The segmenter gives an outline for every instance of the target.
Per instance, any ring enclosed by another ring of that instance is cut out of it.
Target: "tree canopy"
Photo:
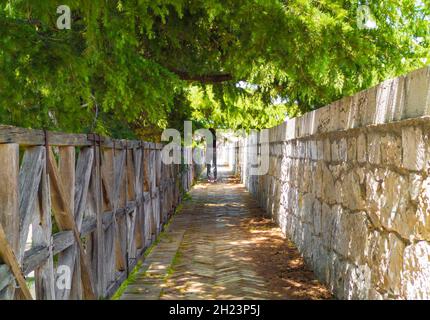
[[[0,122],[27,127],[86,132],[92,131],[122,137],[157,137],[164,127],[181,128],[183,120],[192,119],[200,127],[245,128],[258,128],[276,125],[284,120],[286,115],[293,116],[322,106],[341,97],[369,87],[383,80],[425,65],[429,56],[429,31],[430,1],[402,0],[381,1],[273,0],[68,0],[72,18],[70,30],[59,30],[56,25],[58,1],[2,0],[0,4]],[[375,27],[363,28],[356,20],[360,4],[369,7]]]

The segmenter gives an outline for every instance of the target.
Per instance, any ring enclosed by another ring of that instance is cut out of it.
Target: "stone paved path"
[[[328,291],[313,278],[312,273],[304,269],[303,262],[293,247],[293,254],[282,254],[281,267],[300,264],[298,278],[296,269],[293,273],[295,278],[288,279],[274,278],[273,275],[267,276],[271,271],[261,267],[266,259],[266,252],[259,256],[255,254],[257,244],[262,247],[258,241],[261,236],[252,232],[247,225],[250,218],[260,217],[264,214],[242,185],[236,183],[233,178],[225,176],[222,181],[214,184],[202,183],[195,186],[191,192],[192,199],[185,202],[182,211],[176,215],[167,230],[162,235],[159,243],[146,258],[135,279],[127,288],[120,299],[256,299],[325,298],[330,297]],[[268,257],[279,254],[279,247],[266,249]],[[287,245],[288,240],[280,238],[281,246]],[[288,285],[288,290],[276,287]],[[300,295],[294,292],[300,290]],[[269,242],[273,240],[264,238]]]

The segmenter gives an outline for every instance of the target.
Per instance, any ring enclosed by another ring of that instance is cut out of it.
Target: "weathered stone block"
[[[430,299],[430,244],[424,240],[415,244],[410,245],[405,248],[401,276],[401,292],[403,297],[407,299]]]
[[[372,287],[377,288],[381,288],[394,296],[398,296],[401,292],[401,272],[403,261],[403,255],[405,248],[405,244],[391,232],[388,236],[375,231],[372,235],[369,253],[369,263],[372,269]]]
[[[408,229],[413,225],[408,220],[412,218],[408,213],[409,192],[406,178],[390,170],[376,170],[373,172],[369,172],[367,178],[367,203],[369,211],[373,212],[378,218],[381,225],[388,229],[394,229],[405,236],[412,231]]]
[[[322,196],[323,179],[322,172],[322,168],[323,162],[319,160],[315,166],[315,171],[314,173],[312,183],[313,181],[312,188],[312,192],[317,198],[321,198]]]
[[[399,167],[401,166],[402,152],[402,147],[401,138],[395,135],[390,134],[386,134],[380,138],[381,156],[381,161],[383,165],[393,165]]]
[[[377,112],[376,105],[377,91],[378,87],[376,86],[366,90],[366,101],[364,113],[364,118],[362,124],[363,125],[368,125],[375,124],[376,122],[376,116]]]
[[[313,226],[313,232],[316,236],[320,236],[322,231],[321,213],[321,209],[322,210],[320,201],[316,200],[314,200],[313,207],[312,222],[311,222]]]
[[[381,161],[381,139],[379,135],[377,134],[372,133],[367,136],[368,148],[367,152],[368,156],[368,160],[370,163],[378,165]]]
[[[402,119],[417,117],[424,115],[428,115],[430,111],[429,108],[430,90],[430,71],[429,66],[421,69],[414,71],[410,73],[406,76],[406,86],[405,103],[405,107],[403,111]]]
[[[366,95],[366,91],[361,91],[353,96],[351,100],[351,105],[348,116],[348,128],[356,128],[361,127],[363,122],[364,122],[364,118],[365,110],[367,102]]]
[[[363,265],[368,263],[368,253],[369,241],[371,233],[371,226],[367,216],[365,212],[359,212],[357,213],[353,213],[348,215],[348,232],[349,236],[348,251],[348,259],[353,262],[357,265]]]
[[[337,189],[341,196],[341,203],[346,207],[352,210],[363,210],[365,207],[365,198],[364,187],[362,187],[359,174],[354,170],[347,173],[342,180],[341,187]]]
[[[363,163],[367,162],[367,143],[365,134],[362,133],[358,136],[357,141],[357,160],[359,163]]]
[[[314,114],[315,120],[314,124],[316,132],[319,133],[323,133],[328,132],[330,124],[330,118],[331,118],[329,105],[325,107],[316,109]]]
[[[402,136],[403,158],[403,166],[405,169],[419,171],[424,169],[425,161],[425,146],[422,131],[420,128],[408,127],[402,128]]]
[[[323,156],[324,160],[328,162],[331,161],[331,144],[329,139],[327,138],[325,138],[323,144],[324,144],[323,149]]]
[[[322,180],[323,184],[322,189],[322,198],[329,204],[334,204],[336,201],[336,194],[335,185],[332,173],[324,163],[322,163]]]
[[[352,300],[356,300],[358,299],[363,300],[369,298],[369,289],[371,286],[371,269],[367,265],[363,265],[357,266],[353,264],[347,263],[346,268],[346,273],[345,278],[347,279],[344,283],[344,299]]]
[[[330,106],[330,124],[329,131],[334,131],[343,130],[347,127],[349,107],[350,105],[351,98],[347,97],[337,101],[333,102]]]
[[[332,208],[325,203],[322,203],[321,212],[321,216],[322,238],[322,243],[324,247],[328,250],[332,250],[333,246],[333,240],[335,235],[336,221],[337,215],[332,209]]]
[[[387,80],[377,86],[377,105],[374,124],[381,124],[390,122],[401,119],[401,114],[403,110],[404,104],[404,77],[398,77],[398,78]]]
[[[353,162],[357,160],[357,138],[355,137],[350,137],[348,138],[347,139],[347,159],[345,159],[349,162]]]
[[[342,161],[340,162],[346,161],[347,155],[347,147],[346,138],[341,138],[343,139],[336,140],[332,142],[331,149],[332,161]]]
[[[318,160],[318,152],[317,141],[315,140],[311,140],[307,143],[309,143],[310,156],[311,160],[315,161]]]
[[[333,250],[345,259],[348,257],[349,240],[350,235],[348,231],[350,227],[348,221],[349,215],[344,211],[340,205],[337,205],[332,208],[334,215],[334,230],[331,231],[334,232],[333,243]]]
[[[418,204],[417,207],[416,218],[415,231],[414,235],[418,239],[424,239],[430,242],[430,177],[427,177],[420,185],[420,191],[417,200]]]

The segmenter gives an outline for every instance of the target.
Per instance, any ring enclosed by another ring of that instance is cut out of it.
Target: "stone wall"
[[[339,299],[430,299],[430,116],[430,68],[424,68],[341,100],[270,129],[270,153],[269,171],[266,175],[250,176],[249,169],[257,151],[262,147],[257,145],[258,137],[249,137],[240,141],[237,146],[234,166],[249,190],[279,225],[284,233],[293,240],[319,279],[326,283]]]

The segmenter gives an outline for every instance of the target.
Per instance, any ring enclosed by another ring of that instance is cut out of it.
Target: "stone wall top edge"
[[[426,66],[401,76],[387,80],[373,87],[359,92],[352,96],[344,97],[326,106],[309,112],[299,117],[289,119],[277,126],[269,129],[270,142],[290,140],[320,134],[391,123],[409,119],[429,120],[425,117],[430,115],[430,67]]]

